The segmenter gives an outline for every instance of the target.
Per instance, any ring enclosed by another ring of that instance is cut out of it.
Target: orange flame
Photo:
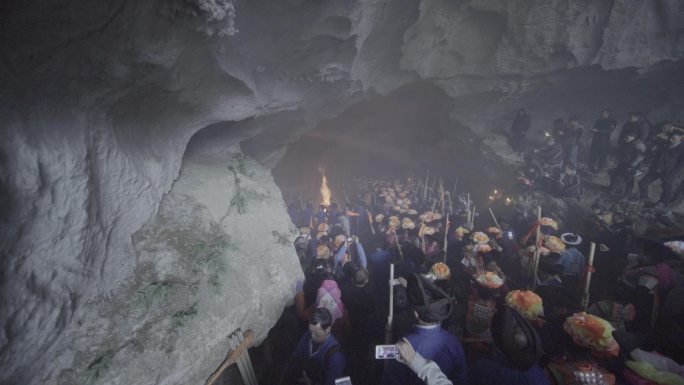
[[[320,190],[322,198],[322,203],[326,206],[330,206],[331,200],[331,192],[328,186],[327,179],[324,168],[319,168],[320,173],[321,171],[322,178]]]

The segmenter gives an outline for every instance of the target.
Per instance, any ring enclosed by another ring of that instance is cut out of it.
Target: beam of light
[[[325,168],[319,167],[319,171],[321,172],[322,177],[320,191],[322,199],[322,203],[326,206],[330,206],[331,200],[331,192],[328,186],[327,177],[325,173]]]

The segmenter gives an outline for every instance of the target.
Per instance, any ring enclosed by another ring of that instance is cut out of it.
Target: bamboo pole
[[[450,213],[447,213],[446,219],[445,232],[443,247],[444,255],[444,263],[446,263],[448,246],[448,236],[450,228],[450,226],[449,217]]]
[[[395,241],[395,244],[398,250],[401,260],[402,262],[404,258],[403,253],[403,252],[399,243],[398,239],[398,235],[396,229],[393,229]]]
[[[533,256],[533,268],[532,277],[533,281],[531,286],[533,291],[536,290],[537,284],[537,272],[539,264],[540,255],[541,249],[540,241],[541,235],[541,224],[540,226],[541,218],[541,206],[537,206],[537,220],[536,239],[535,248]]]
[[[581,304],[585,312],[587,310],[589,303],[589,293],[591,278],[592,277],[593,263],[595,252],[595,248],[596,244],[592,241],[590,245],[590,250],[588,262],[587,267],[588,269],[586,275],[584,289]]]
[[[247,380],[246,382],[250,385],[259,385],[249,356],[249,351],[240,356],[239,360],[243,361],[243,367],[246,373]],[[236,346],[240,345],[244,339],[242,333],[237,333],[235,342]]]
[[[393,303],[394,297],[393,293],[394,281],[394,264],[390,264],[390,270],[389,291],[390,295],[389,300],[389,308],[386,328],[385,333],[385,344],[391,344],[392,334],[393,312]]]
[[[491,210],[491,206],[490,208],[488,208],[493,220],[495,224],[498,229],[502,230],[502,229],[497,220],[494,214],[492,208]]]
[[[441,193],[441,214],[444,215],[445,213],[445,193],[443,188],[442,186]]]
[[[470,226],[471,210],[470,194],[468,192],[467,194],[467,198],[466,205],[467,205],[466,209],[466,213],[467,225]],[[471,228],[470,230],[472,230]]]
[[[453,193],[451,194],[456,195],[456,192],[459,181],[459,178],[457,177],[455,182],[454,184]]]
[[[424,203],[426,202],[427,198],[428,183],[429,177],[429,169],[427,169],[427,171],[425,183],[425,188],[423,192],[423,199]]]
[[[453,211],[453,207],[452,202],[451,193],[447,191],[446,193],[449,199],[449,212],[452,213]]]
[[[253,334],[251,330],[247,330],[244,334],[244,338],[237,348],[231,350],[226,357],[223,362],[215,372],[210,376],[205,385],[213,385],[220,376],[226,368],[236,363],[239,357],[247,351],[253,341]]]
[[[371,229],[373,235],[377,234],[375,232],[374,225],[372,219],[372,215],[370,211],[366,213],[368,214],[368,219]]]

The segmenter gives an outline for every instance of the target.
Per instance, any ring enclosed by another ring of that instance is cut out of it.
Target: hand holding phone
[[[350,377],[342,377],[344,378],[339,378],[335,380],[335,385],[352,385],[352,383]]]
[[[409,366],[415,356],[416,352],[413,347],[407,339],[403,338],[402,340],[397,342],[398,355],[397,360]]]
[[[375,350],[375,359],[395,359],[398,355],[398,350],[396,345],[376,345]]]

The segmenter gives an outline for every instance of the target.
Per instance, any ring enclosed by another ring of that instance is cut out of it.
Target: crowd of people
[[[478,216],[468,194],[454,194],[439,184],[413,177],[401,182],[365,178],[355,181],[358,191],[344,206],[334,203],[313,209],[313,205],[291,204],[288,211],[301,233],[294,242],[305,276],[294,299],[298,320],[307,327],[282,374],[281,384],[335,384],[336,379],[349,375],[353,384],[468,384],[479,385],[512,384],[683,384],[684,367],[684,314],[683,241],[636,237],[621,212],[609,213],[597,205],[580,235],[577,229],[563,229],[553,218],[524,215]],[[396,345],[399,353],[396,359],[374,359],[376,345]],[[571,164],[577,152],[568,151],[567,158]]]
[[[541,146],[527,151],[526,136],[531,127],[531,116],[525,109],[519,109],[511,127],[510,144],[514,151],[525,156],[527,166],[520,177],[527,185],[542,189],[557,196],[580,199],[582,188],[578,170],[583,169],[595,174],[606,168],[609,155],[615,154],[614,166],[609,170],[610,180],[609,188],[614,197],[645,201],[646,205],[661,208],[671,205],[684,190],[683,185],[677,185],[681,178],[684,167],[684,147],[681,143],[684,136],[684,126],[667,120],[654,126],[639,112],[631,112],[618,133],[614,132],[618,126],[609,109],[603,110],[590,129],[585,129],[577,117],[572,117],[566,122],[562,119],[556,119],[550,129],[544,133],[545,137]],[[587,132],[592,136],[586,162],[580,162],[580,147]],[[658,180],[662,182],[662,191],[657,201],[649,201],[649,186]],[[617,134],[617,147],[615,151],[611,148],[611,137]],[[635,179],[639,179],[637,191],[634,191]]]

